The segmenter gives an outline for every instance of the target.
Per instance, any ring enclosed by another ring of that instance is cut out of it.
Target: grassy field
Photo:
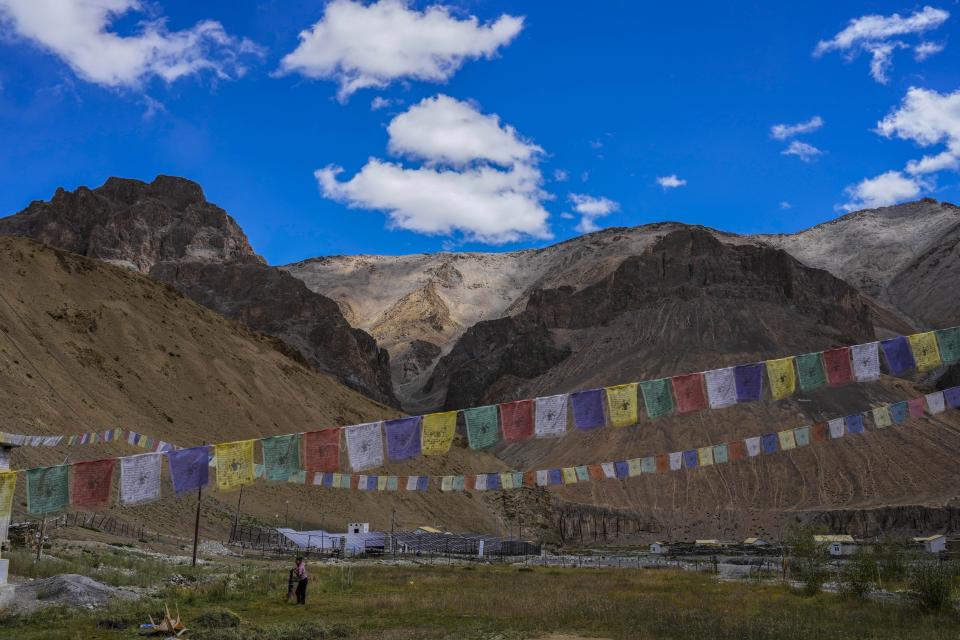
[[[672,571],[545,569],[524,570],[511,567],[388,566],[364,564],[312,567],[307,607],[284,604],[286,565],[255,564],[210,566],[189,575],[191,584],[160,587],[153,597],[92,612],[74,612],[56,608],[29,617],[0,619],[0,637],[23,640],[64,638],[89,640],[136,637],[137,625],[162,609],[162,603],[177,604],[191,631],[186,637],[217,640],[311,640],[318,638],[434,639],[439,638],[509,639],[536,638],[551,633],[618,639],[781,639],[804,638],[833,639],[873,638],[956,639],[960,633],[960,620],[955,616],[926,616],[909,606],[849,601],[828,593],[806,599],[781,586],[718,582],[712,575]],[[145,584],[162,576],[153,560],[145,560],[140,573],[136,561],[126,560],[116,584]],[[217,629],[217,616],[224,608],[240,617],[239,626]],[[80,570],[87,559],[64,560]],[[185,573],[178,567],[167,567],[166,574]]]

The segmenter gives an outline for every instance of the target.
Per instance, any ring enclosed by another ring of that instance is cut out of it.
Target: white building
[[[818,545],[828,545],[830,555],[835,556],[842,556],[851,555],[856,552],[858,545],[852,536],[848,535],[814,535],[814,542]]]
[[[666,543],[661,541],[654,541],[650,546],[650,553],[659,555],[667,553],[668,547]]]
[[[763,539],[756,537],[749,537],[743,541],[743,545],[745,546],[764,547],[769,545],[769,543]]]
[[[362,522],[356,522],[354,523],[348,523],[347,528],[347,534],[362,534],[369,533],[369,523]]]
[[[940,553],[946,551],[947,545],[947,539],[945,535],[941,534],[936,534],[925,537],[914,537],[913,540],[914,543],[922,546],[924,550],[929,553]]]

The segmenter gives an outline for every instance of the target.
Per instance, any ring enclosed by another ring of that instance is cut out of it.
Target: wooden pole
[[[198,497],[196,509],[195,521],[194,538],[192,554],[192,566],[196,567],[198,549],[199,535],[200,516],[202,497],[202,483],[198,488]],[[206,446],[206,441],[204,440],[202,445]]]
[[[238,501],[235,516],[235,521],[234,525],[235,537],[239,534],[239,522],[241,506],[243,489],[243,485],[241,485],[239,491]]]

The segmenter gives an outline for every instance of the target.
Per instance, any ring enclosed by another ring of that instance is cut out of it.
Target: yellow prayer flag
[[[781,399],[794,393],[796,382],[794,363],[794,357],[785,358],[766,361],[766,368],[771,389],[772,394],[775,399]]]
[[[709,466],[714,464],[713,450],[713,446],[706,446],[698,449],[698,462],[699,466]]]
[[[790,450],[796,448],[796,441],[794,431],[790,429],[778,433],[779,444],[781,450]]]
[[[615,386],[605,387],[609,418],[612,425],[616,427],[624,427],[638,423],[638,383],[630,383]]]
[[[255,469],[254,460],[254,440],[248,440],[223,443],[214,445],[216,458],[217,482],[218,489],[228,491],[253,482]]]
[[[450,448],[456,429],[458,411],[449,411],[447,412],[435,413],[424,416],[422,420],[421,439],[421,449],[423,455],[435,455],[447,453]]]
[[[942,363],[935,334],[934,332],[927,332],[915,334],[908,336],[909,343],[915,359],[917,370],[924,371],[939,367]]]
[[[642,458],[635,458],[627,460],[628,466],[628,476],[633,477],[638,476],[642,474]]]
[[[12,507],[17,476],[17,472],[13,471],[0,472],[0,520],[11,517]],[[5,539],[0,535],[0,541]]]
[[[510,472],[499,473],[500,477],[500,481],[501,489],[505,490],[514,488],[513,476],[514,475]]]
[[[452,490],[453,484],[453,476],[443,476],[441,480],[441,491],[448,492]]]
[[[577,482],[577,478],[576,471],[574,467],[568,467],[566,468],[562,468],[562,476],[564,484],[573,484]]]
[[[383,491],[387,490],[388,476],[382,475],[378,476],[377,483],[377,487],[378,491]]]
[[[872,415],[875,427],[878,428],[885,428],[891,426],[892,422],[888,407],[884,405],[883,407],[879,407],[872,410]]]

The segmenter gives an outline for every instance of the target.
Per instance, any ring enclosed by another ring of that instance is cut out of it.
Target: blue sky
[[[274,264],[339,253],[407,253],[443,250],[506,250],[547,245],[590,229],[677,220],[739,232],[794,231],[834,217],[848,208],[927,197],[960,201],[960,65],[960,4],[954,0],[925,5],[878,2],[739,3],[525,2],[372,3],[271,0],[238,3],[116,0],[0,0],[0,214],[15,213],[34,199],[48,199],[57,187],[98,186],[110,175],[150,180],[159,173],[190,177],[242,224],[256,250]]]

